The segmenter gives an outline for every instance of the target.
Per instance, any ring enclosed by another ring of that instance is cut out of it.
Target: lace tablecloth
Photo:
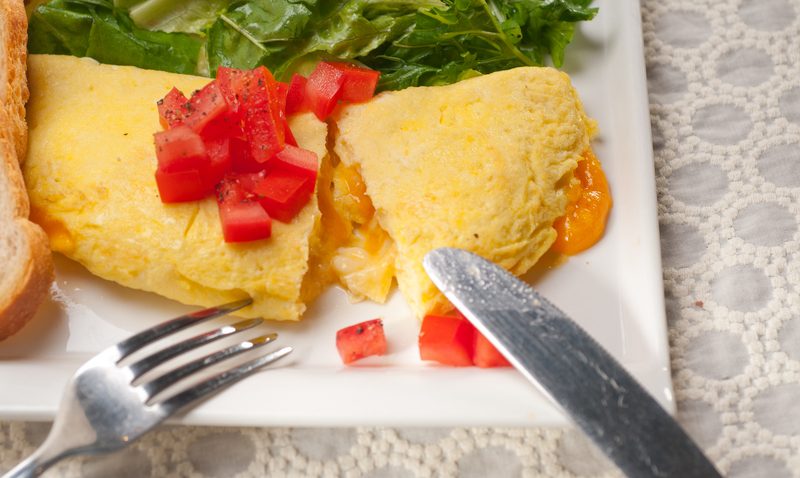
[[[800,0],[644,0],[642,6],[655,155],[673,373],[680,420],[727,477],[777,477],[800,476],[800,186]],[[577,432],[564,430],[516,429],[237,429],[168,426],[150,435],[122,453],[97,459],[75,458],[60,465],[46,476],[83,477],[238,477],[281,476],[418,477],[614,476],[618,474]],[[49,424],[0,422],[0,471],[7,470],[43,440]]]

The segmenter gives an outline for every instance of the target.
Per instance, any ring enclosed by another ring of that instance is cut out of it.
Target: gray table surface
[[[800,203],[800,0],[644,0],[642,19],[647,61],[673,375],[680,420],[727,476],[780,478],[800,475]],[[290,429],[166,427],[152,434],[122,453],[98,459],[73,458],[49,473],[52,477],[239,477],[280,476],[417,477],[617,476],[617,472],[576,432],[568,430],[518,429]],[[49,424],[0,422],[0,471],[5,470],[42,441]]]

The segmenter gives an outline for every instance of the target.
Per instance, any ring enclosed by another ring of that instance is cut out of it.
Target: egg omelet
[[[225,244],[214,198],[184,204],[163,204],[159,197],[154,177],[157,164],[152,135],[161,129],[155,102],[174,86],[188,94],[206,84],[209,79],[119,66],[102,65],[90,60],[66,56],[30,55],[28,72],[31,95],[28,105],[29,149],[24,171],[32,206],[32,217],[46,229],[53,249],[79,262],[96,275],[133,288],[152,291],[184,303],[209,306],[249,296],[255,303],[238,314],[281,320],[298,320],[306,307],[300,299],[301,284],[308,268],[309,240],[319,220],[319,210],[314,197],[290,224],[273,222],[272,239],[244,244]],[[327,126],[308,113],[292,118],[290,125],[299,144],[322,158],[326,155]]]
[[[564,214],[567,203],[566,189],[576,180],[573,173],[583,153],[588,150],[596,125],[586,115],[568,76],[552,68],[525,67],[489,74],[446,86],[409,88],[401,91],[381,93],[368,102],[342,108],[336,120],[338,130],[334,150],[341,163],[360,172],[379,223],[396,245],[394,268],[399,287],[417,316],[448,311],[452,307],[425,274],[421,261],[427,252],[441,245],[468,249],[519,275],[531,268],[556,239],[553,221]]]

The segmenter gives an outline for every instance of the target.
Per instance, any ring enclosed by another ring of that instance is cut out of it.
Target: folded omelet
[[[568,76],[554,69],[529,67],[498,72],[446,86],[410,88],[401,91],[381,93],[367,103],[344,107],[336,120],[338,130],[334,151],[343,164],[359,171],[379,223],[396,244],[395,271],[399,287],[417,315],[450,310],[451,306],[428,278],[422,266],[423,256],[435,247],[446,246],[465,248],[497,263],[516,274],[522,274],[532,267],[557,237],[552,222],[564,214],[567,202],[566,189],[574,180],[573,173],[582,154],[589,149],[596,125],[586,115]]]
[[[205,85],[209,79],[119,66],[101,65],[91,60],[65,56],[30,55],[28,72],[31,95],[28,105],[29,147],[24,173],[31,200],[33,218],[47,230],[53,249],[79,262],[96,275],[133,288],[152,291],[184,303],[209,306],[249,296],[255,301],[238,315],[297,321],[306,307],[300,300],[301,284],[308,268],[309,238],[320,218],[315,197],[289,225],[274,221],[272,239],[244,244],[225,244],[214,198],[183,204],[162,204],[154,178],[156,163],[152,134],[161,129],[155,102],[174,86],[189,94]],[[308,113],[292,118],[290,125],[300,146],[315,152],[322,159],[326,154],[327,126]]]
[[[29,59],[30,101],[28,105],[30,144],[24,171],[32,206],[32,218],[46,229],[53,249],[85,265],[92,273],[126,286],[154,292],[188,304],[212,305],[248,296],[255,302],[239,314],[282,320],[298,320],[309,302],[330,282],[339,282],[354,298],[384,301],[395,278],[416,315],[444,312],[452,308],[424,273],[422,257],[438,246],[460,247],[477,253],[520,275],[527,271],[555,241],[554,220],[565,214],[568,188],[578,180],[572,175],[595,130],[567,76],[551,68],[518,68],[439,87],[423,87],[383,93],[366,103],[342,107],[334,118],[334,155],[326,151],[328,127],[310,114],[295,115],[289,123],[300,146],[315,152],[322,161],[318,193],[290,224],[274,222],[271,240],[229,245],[223,240],[216,202],[212,199],[182,204],[162,204],[156,188],[153,133],[160,130],[155,102],[174,86],[188,94],[204,86],[209,79],[112,65],[66,56],[32,55]]]

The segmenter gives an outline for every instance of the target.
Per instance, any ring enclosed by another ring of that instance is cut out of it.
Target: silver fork
[[[226,315],[250,304],[250,298],[199,311],[173,319],[143,331],[103,351],[81,366],[67,385],[57,416],[44,443],[28,458],[6,474],[3,478],[18,478],[38,476],[58,461],[72,455],[106,453],[122,449],[178,411],[219,389],[235,382],[263,367],[284,357],[292,351],[292,347],[285,347],[222,372],[168,398],[154,401],[154,397],[177,382],[224,360],[274,341],[277,337],[276,333],[269,334],[228,347],[182,365],[146,383],[134,385],[134,381],[161,364],[186,352],[211,342],[254,327],[262,323],[261,319],[245,320],[198,335],[154,353],[127,366],[119,364],[125,357],[162,338],[203,321]]]

